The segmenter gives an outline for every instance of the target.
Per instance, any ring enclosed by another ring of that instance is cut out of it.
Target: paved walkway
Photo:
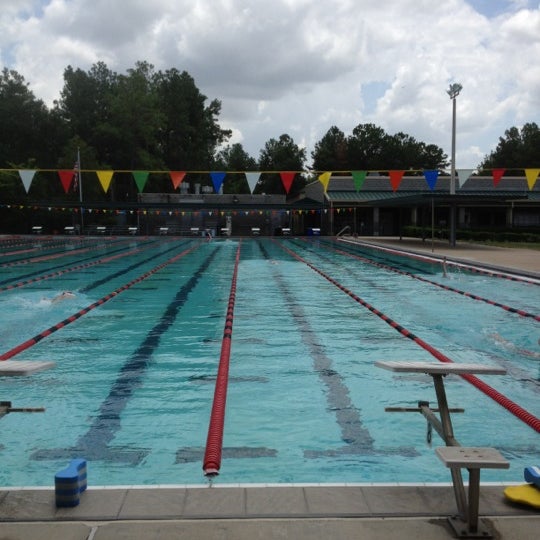
[[[358,539],[381,540],[447,540],[455,536],[447,521],[457,511],[451,485],[341,486],[320,485],[316,486],[240,486],[141,488],[131,487],[110,489],[90,488],[81,496],[81,504],[74,508],[56,509],[53,489],[0,489],[0,539],[19,540],[120,540],[124,539],[271,540],[341,540]],[[431,257],[484,266],[540,279],[540,251],[459,244],[453,249],[447,243],[405,239],[371,237],[359,240],[394,249],[401,249]],[[505,500],[502,485],[481,485],[480,514],[497,539],[526,540],[537,537],[540,526],[540,511],[512,505]]]
[[[448,540],[454,535],[446,519],[456,513],[452,487],[446,486],[321,486],[197,487],[90,489],[81,495],[80,505],[74,508],[55,508],[53,490],[0,490],[0,538],[12,540],[54,540],[58,539],[83,540],[155,539],[240,540],[271,539],[312,540],[380,539],[389,540]],[[526,540],[536,537],[540,526],[540,513],[507,504],[503,496],[504,485],[484,485],[481,489],[480,513],[484,522],[495,534],[497,539]]]
[[[434,240],[435,241],[412,238],[380,237],[366,237],[355,239],[344,237],[348,241],[356,241],[420,254],[442,260],[445,256],[449,260],[475,265],[497,270],[525,275],[540,279],[540,250],[521,248],[509,248],[462,242],[457,242],[455,247],[451,247],[447,241]]]

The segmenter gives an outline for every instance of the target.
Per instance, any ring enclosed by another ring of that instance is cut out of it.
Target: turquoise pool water
[[[419,400],[437,401],[429,376],[400,376],[374,367],[375,360],[435,360],[431,355],[311,268],[307,262],[452,360],[502,366],[509,372],[503,376],[485,376],[482,380],[536,416],[540,416],[539,322],[434,285],[440,284],[535,314],[540,304],[539,286],[450,267],[445,279],[439,265],[320,239],[264,238],[207,242],[199,238],[75,239],[25,238],[0,245],[0,354],[4,354],[62,321],[62,326],[12,358],[56,361],[56,368],[27,377],[0,377],[0,400],[10,400],[14,407],[46,407],[46,413],[12,413],[0,419],[0,486],[52,486],[55,473],[73,457],[87,458],[90,485],[172,484],[205,483],[202,465],[235,257],[240,249],[222,463],[218,483],[450,482],[450,477],[432,448],[443,444],[434,433],[433,447],[426,445],[426,423],[420,414],[384,412],[386,406],[415,406]],[[483,471],[482,480],[522,481],[522,467],[537,463],[540,450],[539,434],[466,381],[449,376],[446,385],[450,406],[465,408],[465,414],[453,415],[455,435],[464,446],[495,446],[511,461],[509,471]],[[75,291],[76,297],[54,304],[50,300],[64,290]],[[71,322],[71,315],[108,298]]]

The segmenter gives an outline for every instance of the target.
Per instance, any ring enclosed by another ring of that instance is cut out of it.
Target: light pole
[[[462,89],[462,85],[458,83],[454,83],[449,86],[447,92],[452,102],[452,138],[451,161],[450,195],[455,195],[456,187],[456,169],[455,165],[456,143],[456,99]],[[456,239],[455,206],[453,202],[451,202],[450,209],[450,236],[449,241],[451,246],[454,247]]]

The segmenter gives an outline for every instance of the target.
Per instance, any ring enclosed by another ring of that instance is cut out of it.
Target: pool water
[[[53,484],[54,474],[75,456],[88,459],[89,485],[196,484],[205,482],[202,465],[235,259],[240,249],[221,471],[215,482],[228,483],[450,482],[450,476],[436,456],[433,447],[443,445],[434,432],[432,448],[426,443],[426,422],[420,414],[384,412],[387,406],[416,406],[419,399],[436,403],[432,380],[425,375],[399,375],[374,367],[376,360],[436,360],[427,352],[321,275],[315,268],[454,361],[505,367],[505,376],[486,376],[481,379],[535,416],[540,416],[539,322],[434,285],[438,283],[535,314],[540,304],[538,283],[506,280],[499,277],[450,267],[445,278],[439,264],[382,254],[376,250],[321,239],[269,238],[211,241],[184,238],[90,239],[20,239],[18,244],[0,244],[0,354],[5,354],[64,320],[63,326],[12,357],[16,360],[54,360],[56,368],[26,377],[0,377],[0,398],[17,407],[46,407],[46,413],[11,413],[0,419],[0,486],[47,486]],[[446,386],[450,407],[463,407],[466,413],[452,415],[456,438],[466,446],[495,446],[512,462],[509,471],[483,471],[482,480],[521,481],[523,467],[538,463],[540,440],[537,432],[462,378],[448,376]],[[51,299],[64,290],[74,291],[76,297],[52,304]],[[97,303],[93,308],[70,322],[70,316]]]

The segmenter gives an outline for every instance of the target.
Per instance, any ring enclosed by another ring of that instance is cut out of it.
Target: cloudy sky
[[[451,83],[458,82],[464,86],[457,100],[457,168],[474,167],[494,149],[507,128],[530,122],[540,123],[540,0],[218,0],[0,0],[0,64],[22,74],[36,96],[51,105],[63,86],[63,70],[69,65],[87,70],[101,60],[112,70],[123,74],[139,60],[146,60],[159,69],[187,70],[204,96],[222,101],[221,126],[234,130],[232,142],[241,142],[248,153],[257,159],[266,141],[287,133],[311,155],[314,145],[333,124],[349,135],[357,124],[374,123],[390,134],[402,131],[422,141],[438,145],[450,156],[452,105],[446,91]]]

